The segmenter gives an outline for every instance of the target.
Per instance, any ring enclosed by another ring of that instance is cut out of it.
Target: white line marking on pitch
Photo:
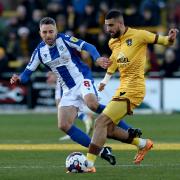
[[[64,166],[62,165],[50,165],[50,163],[48,167],[48,165],[46,166],[33,166],[31,165],[27,166],[29,165],[15,166],[0,166],[0,169],[37,169],[52,168],[65,168],[65,164]],[[119,164],[114,166],[114,168],[119,167],[130,167],[128,168],[133,167],[155,167],[153,168],[162,167],[179,167],[180,165],[180,163],[176,163],[174,164],[143,164],[139,165],[127,164]],[[104,165],[98,165],[95,167],[100,168],[108,168],[111,166],[106,165],[108,166]]]

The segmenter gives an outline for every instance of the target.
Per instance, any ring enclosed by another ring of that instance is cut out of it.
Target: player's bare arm
[[[101,82],[100,83],[98,87],[98,91],[103,91],[106,85],[109,81],[112,76],[112,73],[108,73],[108,71],[105,75],[105,76]]]

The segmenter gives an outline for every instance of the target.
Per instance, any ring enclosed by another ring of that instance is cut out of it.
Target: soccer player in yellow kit
[[[139,30],[130,28],[125,26],[122,14],[116,10],[111,10],[107,15],[105,19],[105,24],[108,32],[112,37],[109,42],[109,46],[112,51],[110,58],[112,65],[108,69],[104,79],[101,83],[99,88],[102,90],[107,82],[110,78],[113,73],[118,69],[120,73],[120,85],[117,89],[112,99],[108,104],[104,110],[98,117],[96,120],[95,127],[89,150],[87,154],[88,166],[88,172],[95,172],[94,163],[99,152],[102,148],[105,143],[107,137],[113,139],[121,141],[135,145],[139,149],[134,159],[134,164],[139,164],[143,159],[145,155],[153,146],[153,142],[149,139],[136,138],[132,138],[124,131],[116,127],[116,124],[118,124],[120,119],[121,119],[128,114],[132,114],[134,108],[141,104],[145,95],[145,85],[144,70],[146,58],[146,54],[147,46],[150,42],[152,44],[171,45],[175,41],[177,33],[177,29],[170,29],[168,36],[157,35],[153,33],[143,30]]]

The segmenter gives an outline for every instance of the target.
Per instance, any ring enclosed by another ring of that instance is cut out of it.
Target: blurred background
[[[132,27],[143,29],[156,33],[166,35],[169,29],[173,27],[180,28],[180,0],[87,0],[1,0],[0,3],[0,110],[3,112],[12,110],[19,111],[31,109],[36,110],[55,110],[54,91],[54,86],[47,85],[46,80],[46,74],[47,70],[41,65],[33,75],[31,81],[26,85],[20,85],[16,87],[10,86],[9,79],[13,73],[19,73],[23,71],[26,66],[35,47],[41,40],[39,34],[39,22],[42,17],[49,16],[56,19],[58,31],[69,34],[93,44],[97,47],[102,56],[109,56],[111,52],[108,47],[108,43],[109,37],[105,34],[104,19],[106,14],[112,7],[123,11],[125,21],[125,25]],[[147,53],[147,61],[145,70],[147,79],[147,94],[139,110],[154,112],[180,112],[180,50],[179,46],[180,40],[180,35],[175,44],[171,47],[167,47],[155,45],[149,45]],[[82,52],[81,57],[89,66],[92,70],[97,84],[106,72],[92,63],[92,59],[86,52]],[[113,92],[117,86],[118,80],[118,73],[114,77],[110,82],[102,96],[105,103],[110,99]]]

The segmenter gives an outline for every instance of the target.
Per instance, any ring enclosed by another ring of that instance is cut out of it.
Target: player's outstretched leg
[[[88,135],[92,132],[93,126],[93,122],[92,115],[90,114],[80,113],[77,119],[81,120],[84,124],[85,126],[87,136]],[[69,140],[72,138],[68,135],[65,135],[61,137],[60,136],[59,141]]]

